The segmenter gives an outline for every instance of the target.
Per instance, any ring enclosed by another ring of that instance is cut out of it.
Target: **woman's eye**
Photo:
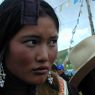
[[[57,39],[55,40],[50,40],[49,42],[49,46],[53,47],[57,45]]]
[[[29,47],[33,47],[37,45],[38,43],[38,41],[36,40],[27,40],[23,42],[25,43],[24,44]]]

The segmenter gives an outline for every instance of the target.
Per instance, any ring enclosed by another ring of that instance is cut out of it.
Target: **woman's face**
[[[57,30],[53,21],[50,17],[46,16],[48,17],[40,17],[38,20],[38,25],[34,26],[32,25],[24,26],[16,35],[10,42],[9,47],[9,51],[6,57],[6,65],[9,71],[16,76],[22,80],[28,83],[35,84],[39,84],[43,83],[46,79],[48,75],[48,72],[51,68],[52,63],[55,61],[57,53],[57,43],[58,35]]]

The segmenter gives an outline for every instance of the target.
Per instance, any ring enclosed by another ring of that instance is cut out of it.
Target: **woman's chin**
[[[44,79],[37,79],[39,80],[36,79],[33,83],[37,85],[43,84],[46,80],[46,78]]]
[[[27,81],[29,84],[38,85],[42,84],[47,80],[47,76],[46,78],[44,77],[45,78],[40,77],[38,78],[33,78]]]

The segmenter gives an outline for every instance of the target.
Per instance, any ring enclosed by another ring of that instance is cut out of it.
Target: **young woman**
[[[54,62],[56,58],[57,54],[57,42],[58,36],[59,24],[58,19],[54,11],[50,5],[44,1],[42,0],[36,1],[38,0],[5,0],[0,6],[0,95],[71,95],[71,94],[68,90],[66,82],[51,71],[51,66]],[[74,94],[72,95],[76,95],[78,94]]]

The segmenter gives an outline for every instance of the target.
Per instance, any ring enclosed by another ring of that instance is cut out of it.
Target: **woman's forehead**
[[[49,35],[54,34],[58,33],[57,32],[56,26],[55,25],[53,21],[53,20],[48,17],[43,17],[45,18],[39,18],[38,23],[36,26],[34,25],[35,26],[31,25],[27,25],[22,28],[18,33],[21,34],[22,31],[24,34],[30,34],[28,33],[32,34],[30,33],[36,34],[37,33],[41,34],[45,32],[46,33],[51,34]]]

